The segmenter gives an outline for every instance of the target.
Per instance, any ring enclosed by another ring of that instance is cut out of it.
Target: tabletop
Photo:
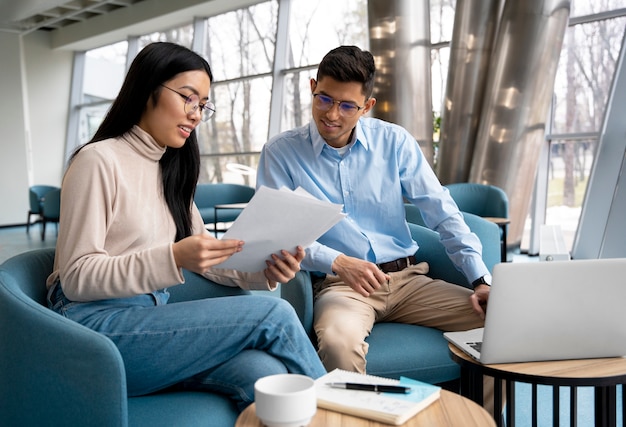
[[[486,427],[495,426],[495,421],[484,409],[472,401],[452,392],[441,390],[440,398],[402,425],[403,427],[443,426]],[[353,427],[380,427],[389,425],[374,421],[320,408],[318,410],[308,427],[348,426]],[[254,403],[242,412],[237,421],[235,427],[263,427],[262,423],[256,416]]]

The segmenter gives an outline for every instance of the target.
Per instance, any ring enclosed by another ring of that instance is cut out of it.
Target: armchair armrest
[[[0,354],[0,411],[3,421],[11,425],[73,425],[78,418],[88,425],[101,425],[120,426],[125,424],[127,419],[127,404],[125,370],[121,356],[113,343],[108,338],[63,317],[39,304],[23,293],[16,279],[3,269],[0,273],[0,346],[3,350]]]
[[[183,269],[183,275],[185,279],[185,284],[173,286],[167,289],[170,294],[169,303],[217,297],[244,295],[251,295],[250,291],[242,289],[238,287],[232,287],[218,284],[196,273]]]

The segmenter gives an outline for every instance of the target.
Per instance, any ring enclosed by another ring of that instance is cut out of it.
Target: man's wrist
[[[489,275],[484,275],[477,279],[472,282],[472,288],[475,289],[479,286],[482,285],[491,286],[491,276]]]

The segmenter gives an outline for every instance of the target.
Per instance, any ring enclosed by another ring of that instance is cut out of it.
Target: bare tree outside
[[[600,130],[604,115],[626,22],[626,17],[622,17],[584,23],[572,26],[567,31],[555,87],[554,134],[582,134],[595,133]],[[551,179],[548,206],[564,206],[577,209],[581,206],[597,140],[583,136],[578,138],[553,142],[551,153]],[[611,0],[602,0],[592,3],[573,2],[572,16],[592,15],[611,7]]]
[[[244,184],[251,185],[250,174],[242,173],[256,169],[256,157],[249,154],[259,151],[267,133],[271,80],[268,76],[272,68],[275,46],[277,11],[277,1],[270,1],[214,17],[208,20],[207,54],[213,70],[215,81],[212,87],[211,97],[215,102],[217,110],[213,119],[201,127],[199,136],[203,158],[203,165],[200,182],[215,182],[232,181],[225,174],[238,175]]]
[[[193,40],[193,29],[190,24],[182,27],[173,28],[141,36],[139,39],[140,50],[141,49],[150,43],[157,42],[171,42],[190,48]]]
[[[285,100],[285,105],[281,126],[282,130],[298,127],[303,125],[310,120],[310,110],[311,100],[309,85],[309,79],[315,76],[317,64],[328,51],[338,46],[347,44],[356,45],[364,49],[368,49],[367,6],[366,0],[354,0],[339,2],[332,0],[294,0],[291,5],[290,30],[287,56],[288,62],[288,67],[298,69],[286,75]],[[327,12],[333,10],[332,15]]]

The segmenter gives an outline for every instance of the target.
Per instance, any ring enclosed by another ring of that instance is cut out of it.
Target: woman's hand
[[[207,233],[197,235],[189,236],[173,244],[173,253],[176,264],[178,268],[183,268],[201,274],[205,272],[211,267],[223,262],[235,253],[241,251],[243,246],[244,242],[240,240],[220,240],[213,237]]]
[[[285,250],[281,250],[282,257],[272,253],[272,261],[266,260],[267,267],[264,271],[265,277],[271,282],[276,282],[285,283],[292,279],[300,269],[300,263],[303,259],[305,255],[305,251],[302,247],[298,246],[295,253],[292,254]]]

